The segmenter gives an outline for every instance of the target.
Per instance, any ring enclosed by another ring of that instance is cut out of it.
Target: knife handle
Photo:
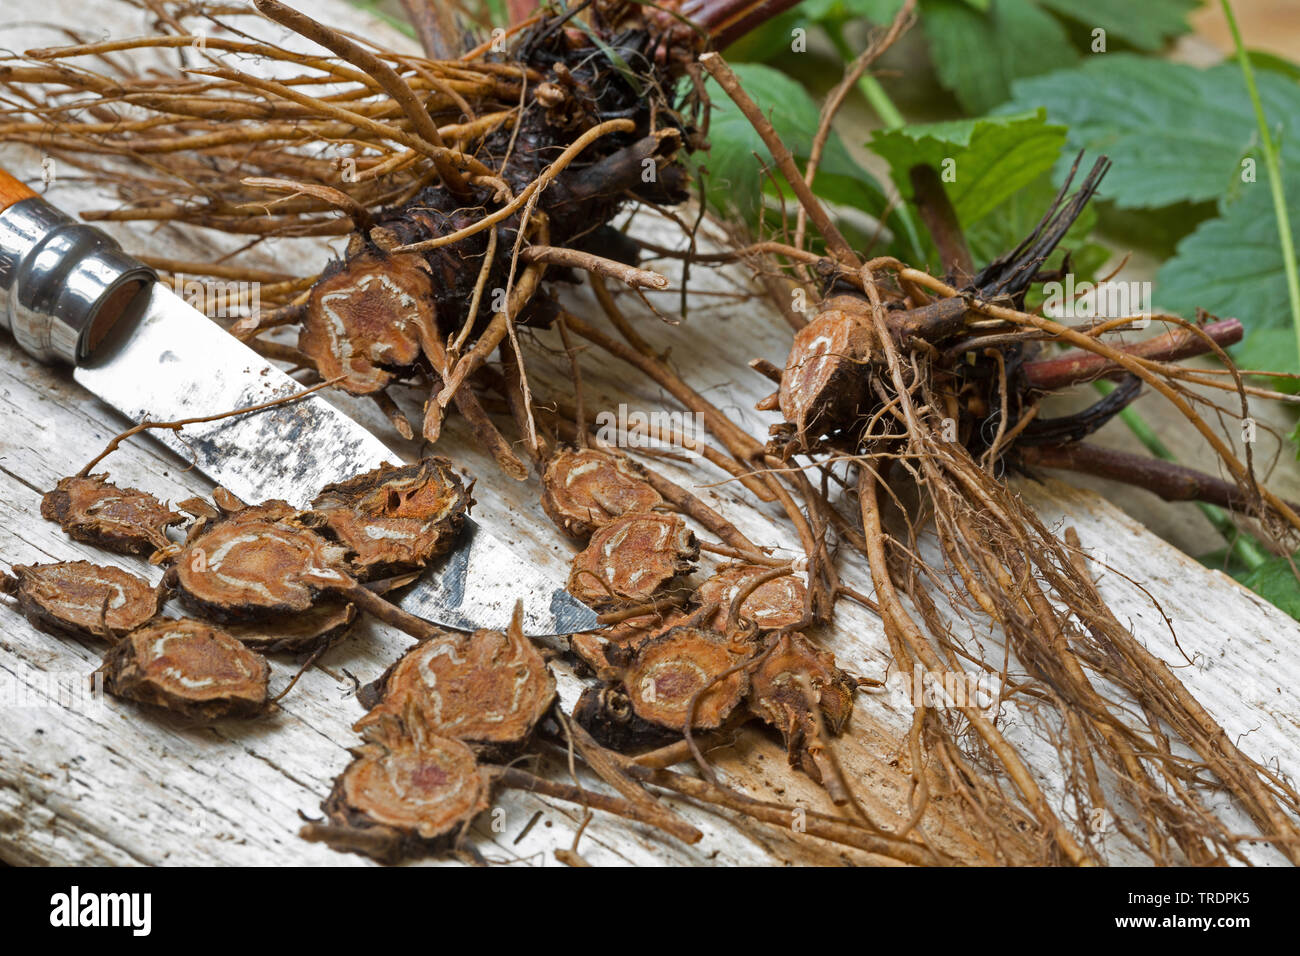
[[[151,269],[124,253],[116,241],[96,228],[76,220],[51,205],[18,180],[0,168],[0,327],[8,329],[22,348],[39,361],[83,364],[121,320],[141,314],[156,276]]]
[[[0,212],[17,202],[21,200],[35,197],[37,194],[20,181],[11,176],[4,169],[0,167]]]

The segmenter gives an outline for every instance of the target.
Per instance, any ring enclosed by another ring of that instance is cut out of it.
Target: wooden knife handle
[[[0,167],[0,213],[17,202],[38,195],[23,183],[12,176]]]

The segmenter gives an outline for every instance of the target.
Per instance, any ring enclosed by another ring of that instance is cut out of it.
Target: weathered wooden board
[[[68,700],[50,681],[79,682],[99,664],[98,648],[35,631],[7,605],[0,607],[0,680],[5,691],[23,689],[23,700],[0,707],[0,860],[12,863],[362,864],[366,861],[297,839],[301,814],[313,815],[357,740],[349,727],[359,713],[348,674],[364,682],[376,677],[409,643],[407,637],[368,623],[304,677],[273,719],[198,730],[115,701]],[[1179,675],[1250,754],[1295,775],[1300,725],[1300,625],[1223,576],[1207,570],[1093,495],[1058,484],[1024,484],[1022,493],[1049,523],[1076,527],[1085,545],[1106,551],[1108,563],[1143,582],[1150,597],[1115,574],[1104,575],[1100,587],[1117,612]],[[123,424],[60,371],[37,366],[6,340],[0,343],[0,566],[81,557],[141,571],[143,565],[76,544],[38,516],[39,493],[92,457]],[[754,356],[781,361],[789,336],[771,310],[727,294],[748,286],[742,270],[696,271],[691,312],[684,327],[672,327],[637,307],[639,328],[691,382],[758,436],[768,422],[752,405],[772,388],[745,365]],[[784,831],[676,802],[706,838],[691,848],[639,826],[598,814],[584,833],[580,852],[594,864],[826,864],[881,861]],[[909,778],[902,740],[912,709],[903,695],[860,693],[850,734],[838,744],[839,759],[872,815],[887,822],[905,816]],[[478,478],[476,518],[539,564],[562,572],[570,550],[540,511],[536,480],[518,484],[500,475],[451,420],[438,449]],[[553,850],[571,845],[582,809],[517,793],[499,800],[503,813],[480,820],[471,839],[485,857],[499,862],[554,863]],[[787,767],[783,749],[765,733],[751,729],[712,756],[727,781],[761,797],[818,808],[830,807],[820,790]],[[657,461],[655,465],[696,491],[759,543],[795,552],[797,543],[775,507],[758,504],[725,474],[705,464]],[[106,462],[115,480],[173,499],[208,490],[206,482],[156,445],[140,440]],[[878,619],[846,603],[824,641],[852,673],[882,679],[890,661]],[[659,390],[604,356],[587,356],[583,367],[589,408],[651,410],[675,406]],[[543,333],[526,349],[530,375],[542,395],[569,392],[568,367],[554,334]],[[1056,754],[1011,712],[1003,718],[1049,793],[1059,796]],[[940,807],[929,825],[938,845],[962,860],[979,857],[958,819]],[[194,238],[166,229],[134,236],[130,247],[198,257]],[[287,242],[264,253],[278,269],[319,262],[326,250]],[[48,21],[65,11],[87,22],[83,4],[24,0],[15,6]],[[419,448],[402,444],[372,406],[349,404],[347,409],[409,456]],[[313,4],[313,13],[339,25],[365,29],[356,11],[332,0]],[[869,593],[871,580],[862,562],[845,555],[841,567],[847,583]],[[73,211],[91,203],[86,193],[61,184],[50,197]],[[0,34],[0,45],[16,48],[57,39],[15,30]],[[0,162],[30,172],[38,159],[29,151],[0,149]],[[561,697],[572,705],[581,683],[559,662]],[[1249,832],[1250,822],[1232,807],[1222,809],[1237,831]],[[571,307],[595,319],[598,313],[583,294],[574,294]],[[273,687],[289,679],[293,661],[276,661]],[[138,30],[138,23],[104,19],[118,36]],[[1259,863],[1281,860],[1270,848],[1249,849]],[[663,234],[662,224],[642,219],[633,228]],[[676,311],[675,295],[656,300],[664,312]],[[1111,862],[1141,859],[1121,846]],[[1153,598],[1173,623],[1180,653]]]

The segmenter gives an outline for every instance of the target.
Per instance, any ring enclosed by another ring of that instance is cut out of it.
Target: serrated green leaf
[[[1092,57],[1082,67],[1017,82],[1007,112],[1046,106],[1049,120],[1070,125],[1067,154],[1056,168],[1059,183],[1071,157],[1079,149],[1108,155],[1114,164],[1100,193],[1123,208],[1156,208],[1183,201],[1218,200],[1241,187],[1242,161],[1258,141],[1255,118],[1238,66],[1228,63],[1205,70],[1129,54],[1106,54]],[[1266,115],[1280,129],[1282,142],[1295,150],[1300,134],[1300,86],[1273,72],[1257,77]]]
[[[912,191],[909,172],[914,165],[927,164],[953,177],[944,185],[962,226],[975,224],[1015,192],[1030,183],[1053,166],[1066,140],[1066,127],[1047,124],[1043,109],[1027,113],[904,127],[876,132],[868,146],[890,163],[891,175],[903,196],[910,199]]]
[[[1300,563],[1300,552],[1290,560],[1284,557],[1277,557],[1267,562],[1258,568],[1238,578],[1241,584],[1253,591],[1292,617],[1300,621],[1300,581],[1296,577],[1292,567],[1292,559]]]
[[[710,153],[698,159],[708,171],[708,199],[718,210],[735,213],[748,222],[755,221],[765,181],[759,159],[771,166],[771,157],[752,125],[716,83],[710,79],[708,93],[714,105],[709,129]],[[733,69],[746,92],[764,108],[778,134],[798,160],[807,159],[819,122],[819,110],[809,94],[796,81],[769,67],[758,64],[734,64]],[[824,150],[816,182],[826,189],[837,189],[841,201],[849,201],[870,213],[883,208],[883,192],[873,177],[852,160],[839,136],[832,134]]]
[[[1071,20],[1090,28],[1101,28],[1106,31],[1108,43],[1117,42],[1142,50],[1151,51],[1159,50],[1170,38],[1189,32],[1187,15],[1201,5],[1201,0],[1145,0],[1141,3],[1135,3],[1131,0],[1090,0],[1084,5],[1075,0],[1038,0],[1041,5]]]
[[[1065,29],[1056,19],[1029,0],[993,0],[987,12],[980,12],[961,0],[921,0],[921,25],[931,44],[931,57],[941,83],[953,92],[965,110],[973,114],[985,113],[1008,99],[1015,79],[1039,75],[1075,63],[1079,57]]]
[[[1203,223],[1177,246],[1176,255],[1162,266],[1156,277],[1155,306],[1189,316],[1199,307],[1219,316],[1240,318],[1247,331],[1244,341],[1233,350],[1235,360],[1245,368],[1300,373],[1294,329],[1291,325],[1287,288],[1277,226],[1267,182],[1263,178],[1245,188],[1241,197],[1220,216]],[[1290,184],[1287,213],[1293,223],[1300,223],[1300,184]]]
[[[1145,0],[1141,4],[1126,0],[1030,0],[921,0],[922,26],[930,41],[932,58],[941,83],[953,92],[968,113],[984,113],[1008,99],[1015,79],[1035,76],[1073,64],[1080,56],[1061,17],[1073,24],[1105,29],[1108,43],[1152,51],[1160,48],[1172,37],[1188,32],[1187,14],[1198,6],[1201,0]]]

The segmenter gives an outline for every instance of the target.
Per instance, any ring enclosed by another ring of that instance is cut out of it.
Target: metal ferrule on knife
[[[124,253],[116,241],[96,228],[77,221],[31,193],[0,211],[0,323],[25,351],[44,363],[58,361],[75,365],[85,361],[120,319],[143,307],[147,291],[156,278],[152,270]]]

